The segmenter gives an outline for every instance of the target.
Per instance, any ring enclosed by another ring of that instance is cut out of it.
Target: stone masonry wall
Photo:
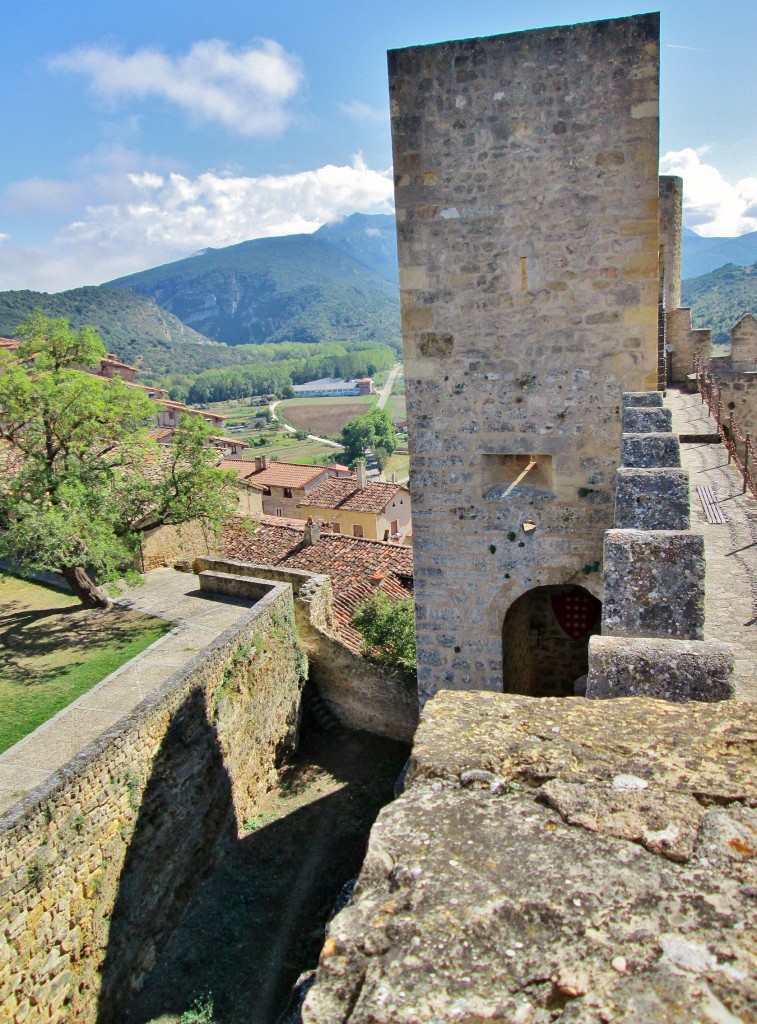
[[[294,592],[296,619],[303,645],[309,659],[309,678],[335,717],[348,727],[406,742],[411,742],[418,720],[417,692],[414,685],[398,675],[392,674],[354,653],[340,642],[333,613],[331,583],[327,576],[296,570],[251,564],[230,560],[198,558],[194,564],[197,571],[211,569],[218,572],[245,575],[291,584]]]
[[[710,358],[712,333],[710,329],[692,329],[690,308],[685,307],[669,310],[666,315],[666,340],[670,350],[670,371],[672,383],[681,384],[685,382],[687,375],[693,372],[694,356],[706,361]]]
[[[15,807],[0,822],[0,934],[0,1019],[17,1024],[96,1024],[119,1021],[119,1008],[153,965],[158,949],[226,841],[236,837],[236,825],[254,814],[256,802],[272,781],[277,761],[295,739],[305,658],[294,633],[291,588],[273,585],[269,594],[163,687]]]
[[[196,557],[213,555],[221,549],[220,537],[211,530],[204,529],[198,522],[189,522],[178,526],[161,526],[145,532],[142,541],[141,555],[138,566],[139,572],[146,572],[156,568],[175,565],[178,561],[191,561]]]
[[[620,458],[620,392],[657,386],[658,229],[658,18],[648,16],[391,51],[389,65],[406,386],[409,423],[420,700],[442,687],[503,689],[502,626],[507,607],[521,594],[535,586],[580,583],[597,591],[600,577],[585,582],[583,566],[601,561],[603,532],[612,524],[615,468]],[[538,466],[507,494],[514,457]]]

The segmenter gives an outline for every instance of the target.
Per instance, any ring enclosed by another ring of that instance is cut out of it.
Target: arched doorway
[[[588,672],[588,637],[601,631],[601,603],[583,587],[568,585],[538,587],[526,592],[513,603],[505,617],[502,633],[503,651],[503,692],[535,696],[570,696],[581,690],[575,688],[576,681]]]

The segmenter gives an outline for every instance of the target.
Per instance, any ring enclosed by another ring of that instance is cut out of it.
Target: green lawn
[[[7,749],[171,629],[172,623],[116,607],[107,611],[83,609],[75,597],[52,588],[0,574],[0,752]]]

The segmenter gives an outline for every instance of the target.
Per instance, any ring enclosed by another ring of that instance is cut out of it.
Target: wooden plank
[[[699,495],[708,523],[715,524],[725,524],[726,520],[720,508],[715,494],[711,486],[705,485],[698,485],[696,489]]]

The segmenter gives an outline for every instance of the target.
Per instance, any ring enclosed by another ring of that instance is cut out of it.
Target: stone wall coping
[[[623,408],[635,407],[648,408],[659,408],[663,406],[662,393],[658,391],[651,391],[649,392],[629,392],[623,393],[622,402]]]
[[[162,685],[93,741],[36,787],[27,793],[0,818],[0,836],[21,824],[24,818],[32,814],[41,803],[51,799],[74,778],[83,774],[91,764],[128,733],[149,717],[158,707],[182,694],[194,673],[202,667],[208,655],[220,650],[234,640],[241,630],[266,613],[284,596],[292,602],[292,588],[287,583],[273,584],[271,592],[260,599],[232,625],[201,650],[185,665],[167,678]]]
[[[216,559],[203,556],[196,559],[194,564],[198,573],[207,570],[235,575],[255,577],[259,573],[258,578],[264,580],[269,579],[278,580],[292,585],[294,597],[297,597],[302,586],[311,581],[322,582],[329,581],[329,577],[325,574],[317,573],[299,569],[278,567],[257,563],[250,563],[238,560]]]

